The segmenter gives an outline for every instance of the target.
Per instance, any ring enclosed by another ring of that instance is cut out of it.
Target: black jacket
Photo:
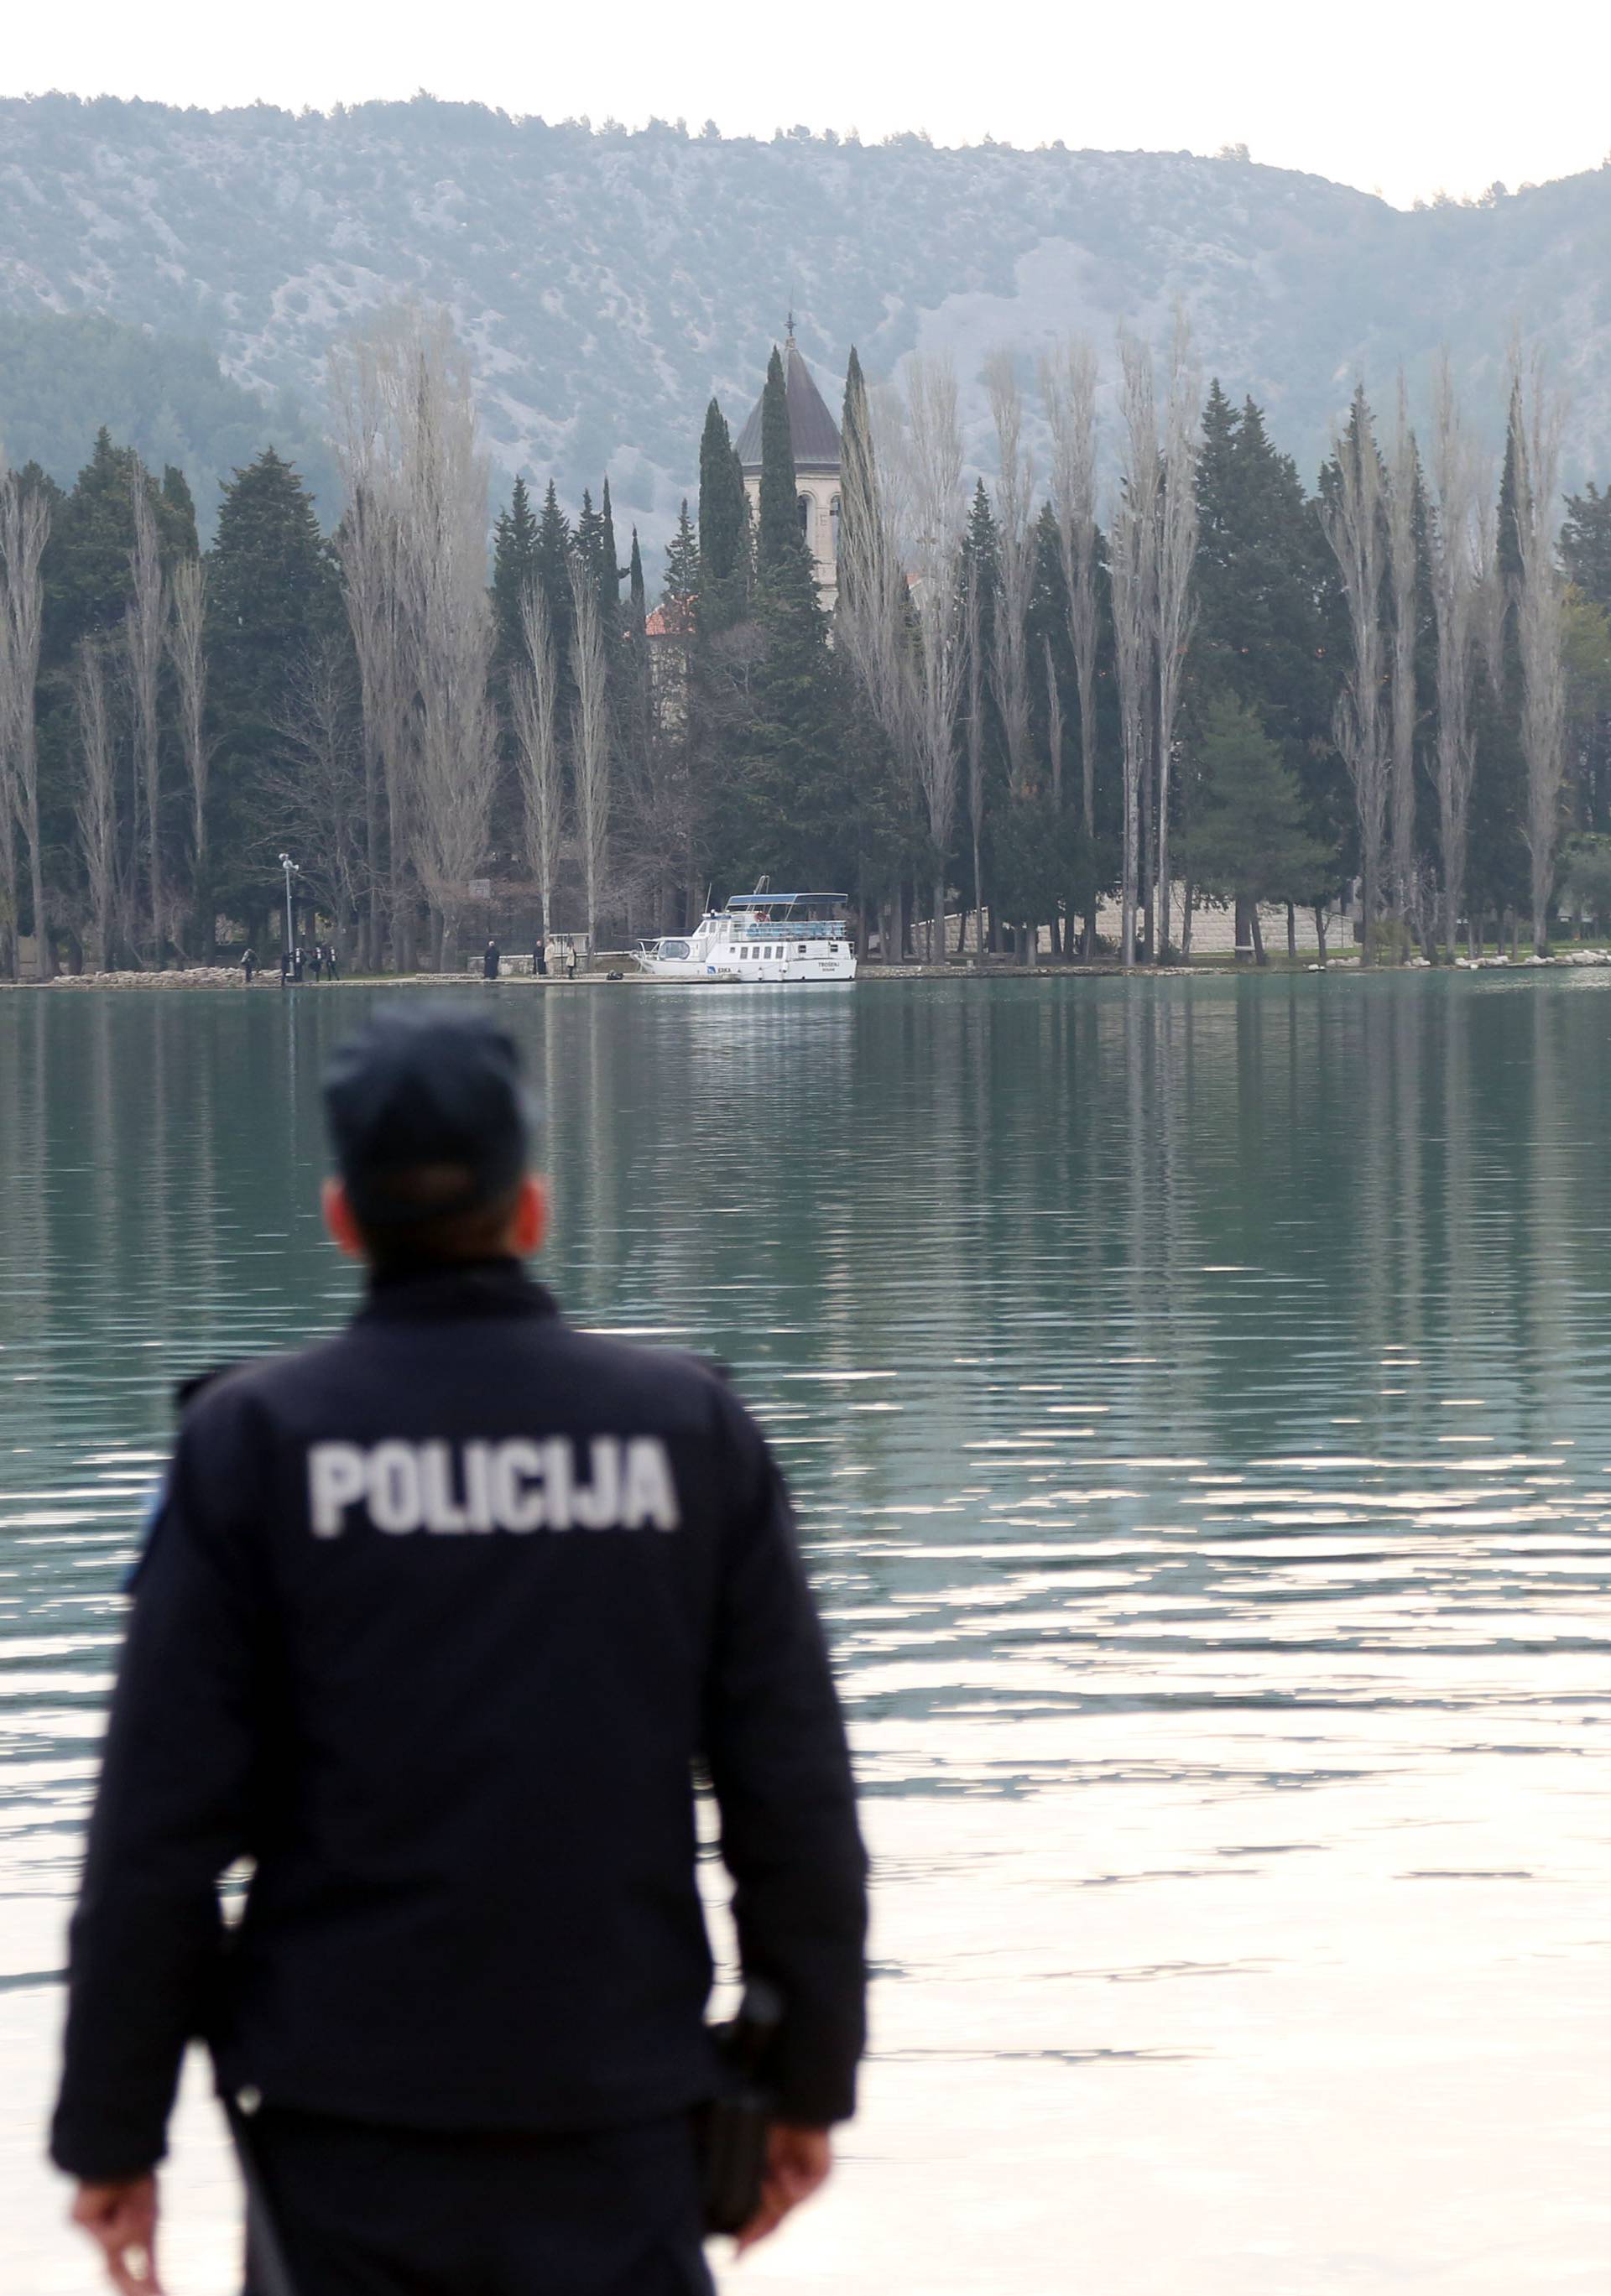
[[[348,1332],[325,1345],[223,1375],[190,1406],[135,1592],[72,1936],[64,2076],[52,2136],[56,2163],[84,2177],[133,2175],[159,2159],[185,2038],[205,2032],[229,2087],[325,2114],[440,2130],[586,2130],[672,2112],[710,2092],[712,2062],[702,2020],[711,1966],[695,1876],[695,1763],[709,1765],[746,1968],[773,1979],[787,2003],[774,2070],[785,2117],[818,2124],[850,2115],[863,2034],[865,1871],[842,1726],[780,1477],[754,1425],[715,1374],[696,1361],[579,1334],[511,1262],[378,1285]],[[242,1857],[255,1862],[238,1928],[219,1920],[218,1878]]]

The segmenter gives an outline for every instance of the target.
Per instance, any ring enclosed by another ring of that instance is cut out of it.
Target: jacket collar
[[[548,1290],[528,1276],[518,1259],[499,1258],[434,1268],[371,1275],[368,1294],[357,1319],[364,1322],[491,1316],[557,1316],[557,1302]]]

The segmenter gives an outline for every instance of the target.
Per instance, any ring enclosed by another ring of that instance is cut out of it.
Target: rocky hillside
[[[95,312],[211,345],[229,378],[316,406],[327,342],[389,292],[406,288],[450,306],[475,350],[489,434],[505,468],[557,473],[571,499],[609,468],[619,514],[662,535],[695,476],[698,422],[711,390],[742,420],[788,308],[831,402],[851,341],[876,376],[915,345],[951,347],[966,382],[997,342],[1033,349],[1069,328],[1109,343],[1119,321],[1161,335],[1177,302],[1190,312],[1205,368],[1266,402],[1276,436],[1311,468],[1359,372],[1385,394],[1401,357],[1418,372],[1443,340],[1493,428],[1508,329],[1548,341],[1574,394],[1568,476],[1611,473],[1611,169],[1464,207],[1408,212],[1313,176],[1185,154],[934,149],[916,136],[875,147],[794,135],[767,143],[531,122],[426,99],[298,117],[264,107],[218,113],[53,96],[0,102],[0,307],[19,314]],[[988,460],[977,393],[968,407],[982,461]]]

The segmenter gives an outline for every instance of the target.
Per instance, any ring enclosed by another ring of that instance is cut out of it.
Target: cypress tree
[[[604,482],[601,514],[599,581],[601,611],[604,616],[607,628],[618,628],[620,624],[621,588],[621,570],[612,515],[610,484],[607,475]],[[636,533],[634,529],[634,545],[636,549]]]
[[[646,594],[638,535],[633,528],[629,568],[629,586],[621,658],[625,674],[625,709],[621,712],[630,765],[642,775],[649,769],[652,725],[652,694],[649,649],[646,628]]]
[[[839,730],[845,716],[812,565],[801,528],[781,357],[774,349],[763,396],[761,501],[756,557],[756,605],[764,655],[752,685],[754,711],[743,829],[754,854],[752,865],[793,875],[819,875],[832,866],[841,849],[839,830],[846,810]]]
[[[1525,910],[1530,902],[1530,865],[1525,842],[1526,773],[1521,742],[1522,677],[1514,591],[1521,569],[1518,522],[1520,387],[1511,398],[1499,500],[1497,566],[1504,596],[1501,637],[1497,658],[1486,661],[1487,675],[1478,678],[1474,714],[1477,738],[1469,811],[1468,908],[1473,914]]]
[[[749,526],[747,496],[741,469],[719,403],[712,398],[707,411],[700,450],[700,484],[698,514],[698,546],[701,578],[700,610],[702,624],[712,635],[742,619],[746,609],[749,584]]]
[[[793,455],[783,361],[775,346],[770,357],[761,404],[762,423],[760,512],[756,549],[757,578],[763,584],[773,583],[793,573],[796,560],[810,570],[800,521],[797,479]]]
[[[168,531],[170,539],[184,554],[193,555],[199,553],[199,539],[193,498],[187,480],[182,470],[172,464],[165,465],[160,490],[161,497],[170,514]]]

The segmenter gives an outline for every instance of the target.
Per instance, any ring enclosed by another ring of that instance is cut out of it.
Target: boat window
[[[808,955],[808,948],[806,944],[801,943],[797,945],[797,952],[799,955],[803,956]]]
[[[662,953],[666,959],[685,960],[690,956],[690,945],[686,939],[668,939],[662,943]]]

